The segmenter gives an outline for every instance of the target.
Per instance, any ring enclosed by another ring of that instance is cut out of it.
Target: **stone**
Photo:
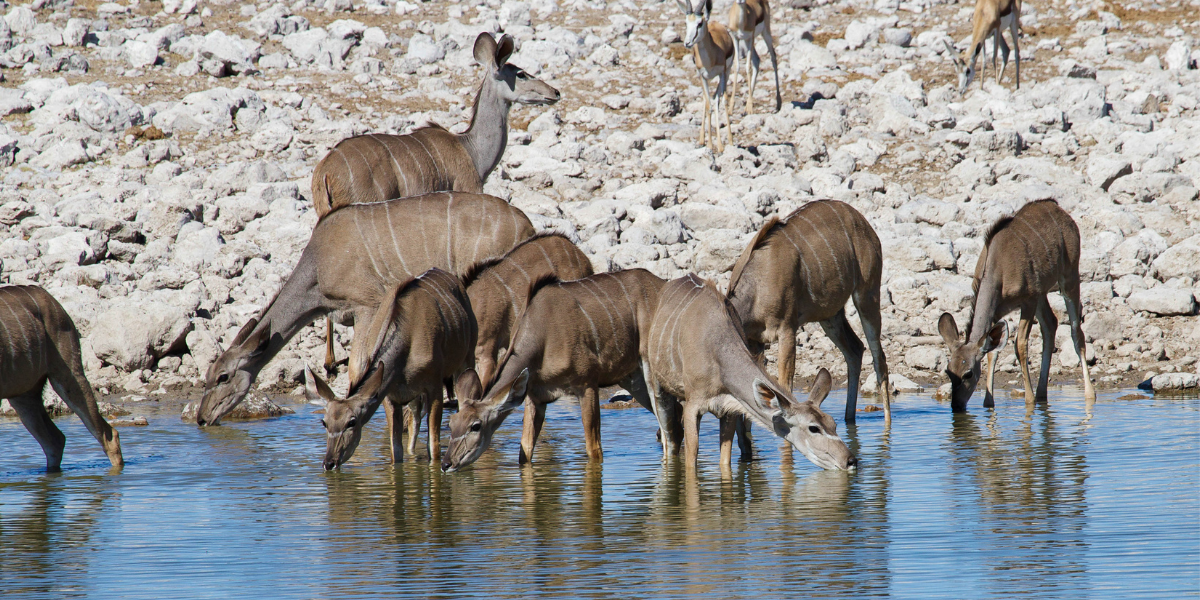
[[[144,68],[152,66],[159,61],[158,48],[149,43],[135,40],[130,40],[125,43],[122,50],[123,55],[127,63],[130,67],[137,68]]]
[[[1148,312],[1163,316],[1188,316],[1196,313],[1196,303],[1193,292],[1189,289],[1173,289],[1160,287],[1152,289],[1138,291],[1131,294],[1127,300],[1128,305],[1132,310]]]
[[[882,38],[885,43],[901,47],[908,47],[912,41],[913,38],[911,30],[907,29],[892,28],[888,28],[883,31]]]
[[[24,93],[21,90],[8,88],[0,88],[0,118],[15,113],[26,113],[31,111],[35,107],[24,97]]]
[[[277,405],[268,398],[252,394],[248,396],[229,413],[222,418],[223,421],[240,421],[266,419],[295,414],[293,409]],[[193,401],[186,404],[181,413],[181,420],[190,422],[194,422],[197,416],[200,401]]]
[[[1114,181],[1121,177],[1132,174],[1132,166],[1129,161],[1116,155],[1093,155],[1088,159],[1087,176],[1089,182],[1107,191]]]
[[[1166,249],[1154,259],[1151,265],[1151,272],[1155,277],[1164,282],[1176,277],[1186,277],[1196,281],[1200,281],[1200,235],[1196,235]]]
[[[1200,388],[1200,375],[1193,373],[1166,373],[1157,375],[1139,384],[1139,389],[1148,390],[1152,390],[1156,392],[1166,392],[1193,391]]]
[[[903,375],[895,373],[889,373],[888,380],[893,393],[917,393],[923,391],[924,387],[914,382]],[[877,379],[873,369],[862,382],[860,385],[860,393],[863,395],[876,395]]]
[[[837,60],[833,53],[825,48],[805,40],[800,40],[794,43],[788,57],[788,64],[791,70],[799,74],[816,69],[837,67]]]
[[[95,319],[90,336],[96,356],[106,363],[127,371],[137,369],[151,368],[155,360],[182,344],[192,326],[188,312],[184,307],[158,301],[127,302],[109,309]]]
[[[261,54],[261,45],[256,42],[245,40],[237,36],[230,36],[219,30],[215,30],[205,36],[196,49],[193,59],[199,66],[201,70],[215,77],[253,72],[255,68],[254,64]]]
[[[904,362],[909,366],[919,369],[932,372],[939,372],[944,369],[946,362],[945,352],[939,348],[932,346],[917,346],[907,350],[904,355]]]
[[[1179,39],[1172,43],[1170,47],[1163,57],[1163,61],[1169,70],[1177,71],[1193,68],[1193,64],[1191,60],[1191,49],[1187,40],[1183,39]]]
[[[445,50],[428,35],[418,34],[412,37],[409,42],[407,56],[417,60],[424,64],[430,64],[442,60],[445,55]]]
[[[265,152],[276,153],[283,151],[291,144],[295,133],[291,125],[278,121],[271,121],[257,130],[251,137],[250,142],[251,146],[258,150]]]

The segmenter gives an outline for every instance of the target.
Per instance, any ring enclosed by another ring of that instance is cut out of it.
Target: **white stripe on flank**
[[[458,273],[452,257],[452,245],[453,227],[451,213],[453,198],[452,196],[446,204],[446,216],[445,214],[447,232],[446,239],[446,268],[455,273]]]
[[[404,179],[404,191],[400,197],[405,197],[413,195],[408,182],[407,176],[402,167],[400,166],[387,142],[387,139],[380,140],[375,134],[370,134],[373,139],[382,145],[389,155],[396,173],[397,173]]]
[[[778,229],[795,249],[800,263],[804,271],[806,285],[811,287],[812,278],[810,269],[804,258],[804,254],[792,238],[787,227],[782,227]]]
[[[425,189],[431,188],[431,178],[426,175],[424,167],[419,159],[415,158],[413,150],[409,146],[409,141],[414,141],[411,135],[398,138],[398,141],[403,142],[405,149],[413,163],[417,166],[420,172],[422,181]]]
[[[369,177],[371,183],[375,189],[378,197],[381,199],[386,200],[388,195],[381,187],[377,178],[373,176]],[[360,156],[362,163],[367,165],[371,164],[363,152],[356,145],[355,150]]]
[[[370,260],[373,269],[377,278],[382,280],[383,276],[380,272],[373,255],[368,247],[365,252]],[[365,241],[365,237],[359,221],[359,214],[357,211],[352,213],[353,219],[360,238]]]
[[[404,272],[411,273],[403,257],[403,253],[399,247],[395,234],[395,229],[390,216],[390,203],[385,203],[385,218],[388,224],[388,229],[393,243],[393,247],[396,253],[396,257],[400,262]]]

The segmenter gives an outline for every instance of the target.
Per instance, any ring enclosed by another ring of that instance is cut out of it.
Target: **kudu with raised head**
[[[765,223],[734,265],[730,280],[728,297],[737,311],[752,349],[757,354],[762,352],[764,344],[774,342],[778,347],[778,382],[790,389],[795,370],[797,332],[803,323],[818,322],[846,359],[848,383],[845,422],[854,422],[864,346],[847,321],[845,310],[846,300],[854,300],[871,351],[877,380],[877,391],[884,404],[886,422],[891,419],[887,362],[880,339],[881,329],[880,295],[883,259],[880,240],[871,225],[857,210],[843,202],[825,200],[808,203],[781,220],[772,217]]]
[[[394,287],[385,297],[369,326],[356,336],[351,352],[348,396],[339,400],[324,381],[306,370],[306,391],[311,401],[320,398],[326,400],[326,411],[322,423],[327,433],[327,448],[323,465],[326,470],[337,468],[349,460],[361,439],[362,430],[385,399],[393,463],[402,462],[405,451],[398,409],[407,405],[416,417],[407,444],[407,451],[414,455],[421,415],[428,416],[428,448],[430,461],[436,461],[439,455],[443,388],[450,392],[456,376],[472,365],[477,327],[466,292],[456,276],[435,268]]]
[[[493,196],[455,192],[440,192],[377,203],[352,205],[329,214],[318,223],[309,242],[290,276],[270,304],[243,327],[228,349],[209,366],[206,377],[206,388],[196,420],[200,425],[215,424],[242,400],[261,369],[299,330],[324,314],[349,312],[356,323],[369,323],[388,288],[435,267],[458,275],[480,261],[503,254],[536,232],[524,212]]]
[[[993,69],[996,73],[996,81],[999,85],[1007,64],[1010,50],[1002,35],[1002,30],[1007,28],[1010,32],[1015,53],[1016,75],[1016,89],[1020,87],[1020,55],[1019,44],[1021,0],[976,0],[972,21],[972,40],[966,51],[959,57],[949,43],[943,40],[958,75],[958,86],[960,94],[964,94],[975,77],[975,66],[977,58],[983,53],[983,64],[986,69],[986,55],[985,46],[986,38],[990,35],[995,36],[992,55]],[[997,48],[1002,53],[1003,59],[1001,67],[996,71]]]
[[[497,360],[509,346],[517,320],[528,305],[531,287],[536,281],[552,276],[563,281],[569,281],[593,275],[593,269],[589,259],[577,246],[560,233],[549,232],[536,235],[517,246],[504,256],[477,264],[467,271],[463,278],[478,324],[479,335],[475,351],[476,370],[481,381],[490,381],[493,377]]]
[[[999,219],[987,232],[984,248],[978,259],[973,280],[974,294],[970,324],[963,340],[953,316],[945,312],[939,319],[938,328],[949,350],[947,374],[951,384],[951,405],[954,412],[963,412],[979,381],[982,357],[1002,347],[1008,337],[1008,327],[1001,317],[1020,308],[1016,347],[1027,402],[1044,401],[1047,396],[1048,375],[1058,322],[1048,302],[1047,294],[1057,289],[1062,294],[1071,324],[1073,342],[1080,361],[1086,401],[1094,401],[1096,396],[1090,377],[1085,351],[1080,298],[1080,233],[1074,220],[1053,199],[1027,203],[1012,216]],[[1042,362],[1036,394],[1032,387],[1028,364],[1028,336],[1035,320],[1040,323],[1043,340]],[[993,354],[989,362],[984,406],[994,406],[994,371],[996,360]]]
[[[698,428],[702,414],[709,411],[720,418],[721,464],[728,465],[732,459],[732,444],[736,416],[747,417],[786,440],[816,465],[826,469],[848,469],[857,465],[856,458],[837,434],[834,420],[820,409],[820,404],[829,390],[830,382],[827,371],[819,378],[809,401],[799,403],[785,386],[778,385],[766,372],[747,347],[737,313],[726,297],[710,282],[691,274],[663,285],[646,346],[649,395],[662,432],[664,455],[670,455],[677,445],[666,433],[673,430],[671,421],[680,408],[682,412],[684,459],[693,468],[698,458]]]
[[[735,102],[737,97],[738,79],[741,75],[739,61],[748,55],[746,66],[748,84],[746,106],[747,115],[753,113],[753,94],[760,71],[760,59],[755,46],[755,38],[760,35],[766,44],[772,64],[772,68],[775,79],[775,112],[779,111],[782,105],[779,83],[776,52],[770,27],[771,13],[769,0],[736,0],[729,10],[729,30],[735,42],[737,50],[734,57],[733,82],[729,103]]]
[[[649,409],[641,358],[663,280],[643,269],[633,269],[614,273],[602,273],[567,283],[549,279],[536,283],[529,304],[516,327],[511,346],[499,364],[495,381],[479,387],[486,394],[459,398],[459,411],[450,418],[451,440],[442,462],[443,471],[452,472],[474,462],[485,451],[503,420],[527,398],[519,463],[529,462],[544,420],[546,405],[565,395],[579,396],[586,447],[590,460],[602,460],[598,388],[619,384]]]
[[[64,434],[57,428],[43,405],[42,394],[47,382],[80,419],[101,445],[114,467],[122,466],[124,462],[118,434],[100,414],[93,390],[86,377],[81,357],[80,335],[70,316],[52,296],[39,286],[0,286],[0,398],[7,398],[23,424],[38,442],[44,452],[48,471],[59,471],[66,442]]]
[[[712,115],[724,107],[727,140],[732,144],[729,102],[726,93],[727,82],[736,51],[733,38],[725,26],[711,20],[712,0],[676,0],[686,17],[686,28],[684,38],[685,47],[693,49],[693,57],[704,93],[704,112],[702,123],[701,142],[719,154],[725,150],[720,138],[719,114],[716,123],[712,126]],[[715,90],[710,91],[710,81],[713,77],[719,80]],[[715,137],[710,133],[710,129],[716,131]]]

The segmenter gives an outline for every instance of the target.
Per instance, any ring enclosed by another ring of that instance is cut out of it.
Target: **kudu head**
[[[821,368],[806,402],[801,402],[768,381],[755,379],[754,387],[760,403],[770,411],[770,420],[777,435],[785,439],[794,447],[799,450],[814,464],[824,469],[837,470],[848,470],[857,467],[857,459],[837,434],[835,421],[819,407],[831,389],[832,380],[828,370]]]
[[[951,59],[954,67],[958,76],[958,87],[960,95],[965,93],[975,76],[975,69],[973,61],[968,62],[968,58],[966,54],[960,56],[954,48],[943,38],[943,42],[947,50],[947,54]]]
[[[1002,320],[994,326],[976,342],[962,339],[954,317],[948,313],[943,313],[938,322],[939,331],[949,351],[949,360],[946,372],[951,384],[951,406],[953,412],[964,412],[980,378],[982,358],[985,354],[1003,346],[1008,337],[1008,327],[1006,322]]]
[[[271,335],[269,327],[254,331],[259,323],[258,319],[252,318],[239,332],[228,350],[223,353],[209,366],[206,376],[205,392],[197,413],[197,423],[202,426],[218,424],[219,420],[240,403],[248,393],[251,382],[262,366],[261,359],[268,347]]]
[[[686,16],[686,28],[683,40],[685,47],[692,48],[699,40],[703,31],[711,17],[712,5],[712,0],[677,0],[677,4]]]
[[[548,105],[556,103],[561,97],[560,91],[530,75],[520,68],[507,62],[514,51],[513,37],[506,35],[501,36],[498,42],[489,33],[483,32],[477,38],[472,52],[477,62],[485,68],[486,73],[483,86],[492,86],[492,91],[508,105],[515,103],[530,105]]]
[[[454,472],[475,462],[490,445],[493,435],[508,414],[521,405],[527,393],[529,376],[529,370],[524,368],[514,380],[502,386],[494,386],[487,397],[481,399],[483,392],[478,376],[473,369],[469,369],[458,377],[455,384],[456,397],[459,403],[459,409],[450,419],[450,440],[448,449],[443,456],[441,469],[445,472]]]
[[[349,395],[346,399],[338,399],[329,386],[305,366],[305,393],[309,401],[325,401],[325,416],[320,420],[326,431],[327,447],[323,463],[324,470],[332,470],[339,467],[351,458],[361,439],[363,427],[379,407],[385,395],[383,388],[383,368],[375,368],[365,380],[356,386],[352,384]]]

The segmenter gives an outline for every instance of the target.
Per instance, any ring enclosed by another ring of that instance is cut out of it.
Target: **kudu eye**
[[[328,429],[328,426],[325,420],[321,418],[320,423],[324,428]]]
[[[217,383],[220,384],[227,382],[229,380],[229,376],[227,373],[223,373],[217,378]]]
[[[810,425],[808,428],[809,432],[815,434],[820,434],[821,432],[820,428],[819,427],[814,425]]]
[[[346,426],[351,428],[356,427],[357,423],[357,419],[352,417],[348,422]]]
[[[472,423],[470,427],[470,431],[477,432],[481,431],[481,422],[477,421],[473,423]]]

